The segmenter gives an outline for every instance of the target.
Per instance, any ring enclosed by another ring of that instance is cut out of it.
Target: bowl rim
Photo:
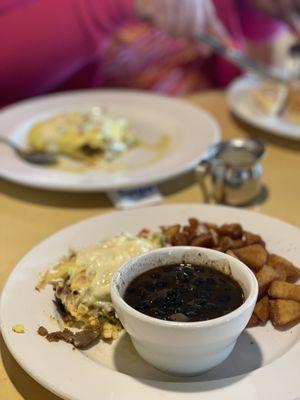
[[[135,257],[126,262],[117,270],[113,276],[110,293],[113,305],[117,304],[122,309],[133,317],[147,323],[165,328],[176,327],[182,329],[186,329],[216,326],[229,322],[237,318],[256,302],[258,294],[258,283],[254,273],[242,262],[238,259],[227,254],[216,250],[201,247],[185,246],[170,246],[152,250]],[[140,259],[156,253],[160,253],[169,252],[170,250],[175,251],[200,251],[207,254],[215,254],[222,255],[232,266],[232,263],[238,264],[245,270],[250,282],[250,289],[247,298],[244,303],[234,310],[223,316],[203,321],[186,322],[170,321],[163,320],[143,314],[126,303],[122,296],[121,296],[117,287],[117,280],[122,270],[126,268],[130,264],[138,262]]]

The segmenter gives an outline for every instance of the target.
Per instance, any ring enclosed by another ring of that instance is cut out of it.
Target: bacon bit
[[[37,332],[39,335],[44,337],[48,335],[48,331],[45,327],[41,326],[40,326],[37,331]]]
[[[149,234],[150,233],[150,229],[146,228],[144,228],[139,232],[139,236],[145,236]]]

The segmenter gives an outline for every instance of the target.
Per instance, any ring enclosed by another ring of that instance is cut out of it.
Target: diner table
[[[0,180],[0,213],[1,218],[0,239],[1,246],[0,257],[0,293],[9,275],[20,259],[33,247],[50,235],[63,228],[80,220],[114,210],[105,194],[97,193],[65,193],[34,189],[17,185],[4,180]],[[228,108],[224,91],[214,90],[186,97],[190,102],[209,111],[216,119],[221,127],[223,139],[254,136],[258,137],[265,141],[267,148],[267,152],[263,161],[264,171],[263,179],[264,189],[260,197],[249,208],[261,213],[269,215],[300,227],[300,214],[299,210],[300,198],[299,174],[300,168],[300,141],[294,141],[270,134],[257,129],[238,120],[231,114]],[[19,366],[10,353],[0,335],[1,358],[0,363],[0,400],[59,400],[57,396],[49,392],[35,381]],[[158,185],[163,197],[163,202],[167,204],[176,203],[203,203],[203,197],[198,185],[195,181],[193,172]],[[198,134],[205,135],[205,131]]]

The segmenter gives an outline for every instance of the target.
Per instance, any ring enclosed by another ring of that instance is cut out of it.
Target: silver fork
[[[31,150],[26,150],[21,148],[7,138],[3,136],[0,136],[0,143],[4,144],[8,146],[14,150],[17,155],[25,161],[31,163],[41,165],[53,165],[57,163],[58,159],[58,153],[54,152],[42,152]]]

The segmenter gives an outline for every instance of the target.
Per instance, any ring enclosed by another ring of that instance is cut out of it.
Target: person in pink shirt
[[[287,0],[130,0],[0,0],[0,107],[28,97],[54,91],[98,87],[127,87],[151,90],[168,94],[180,95],[212,86],[225,85],[239,73],[237,69],[222,59],[210,54],[209,50],[194,40],[199,33],[207,32],[224,41],[234,40],[243,48],[247,40],[260,44],[272,38],[279,28],[278,21],[269,16],[281,17],[295,30],[294,13],[297,1]]]

